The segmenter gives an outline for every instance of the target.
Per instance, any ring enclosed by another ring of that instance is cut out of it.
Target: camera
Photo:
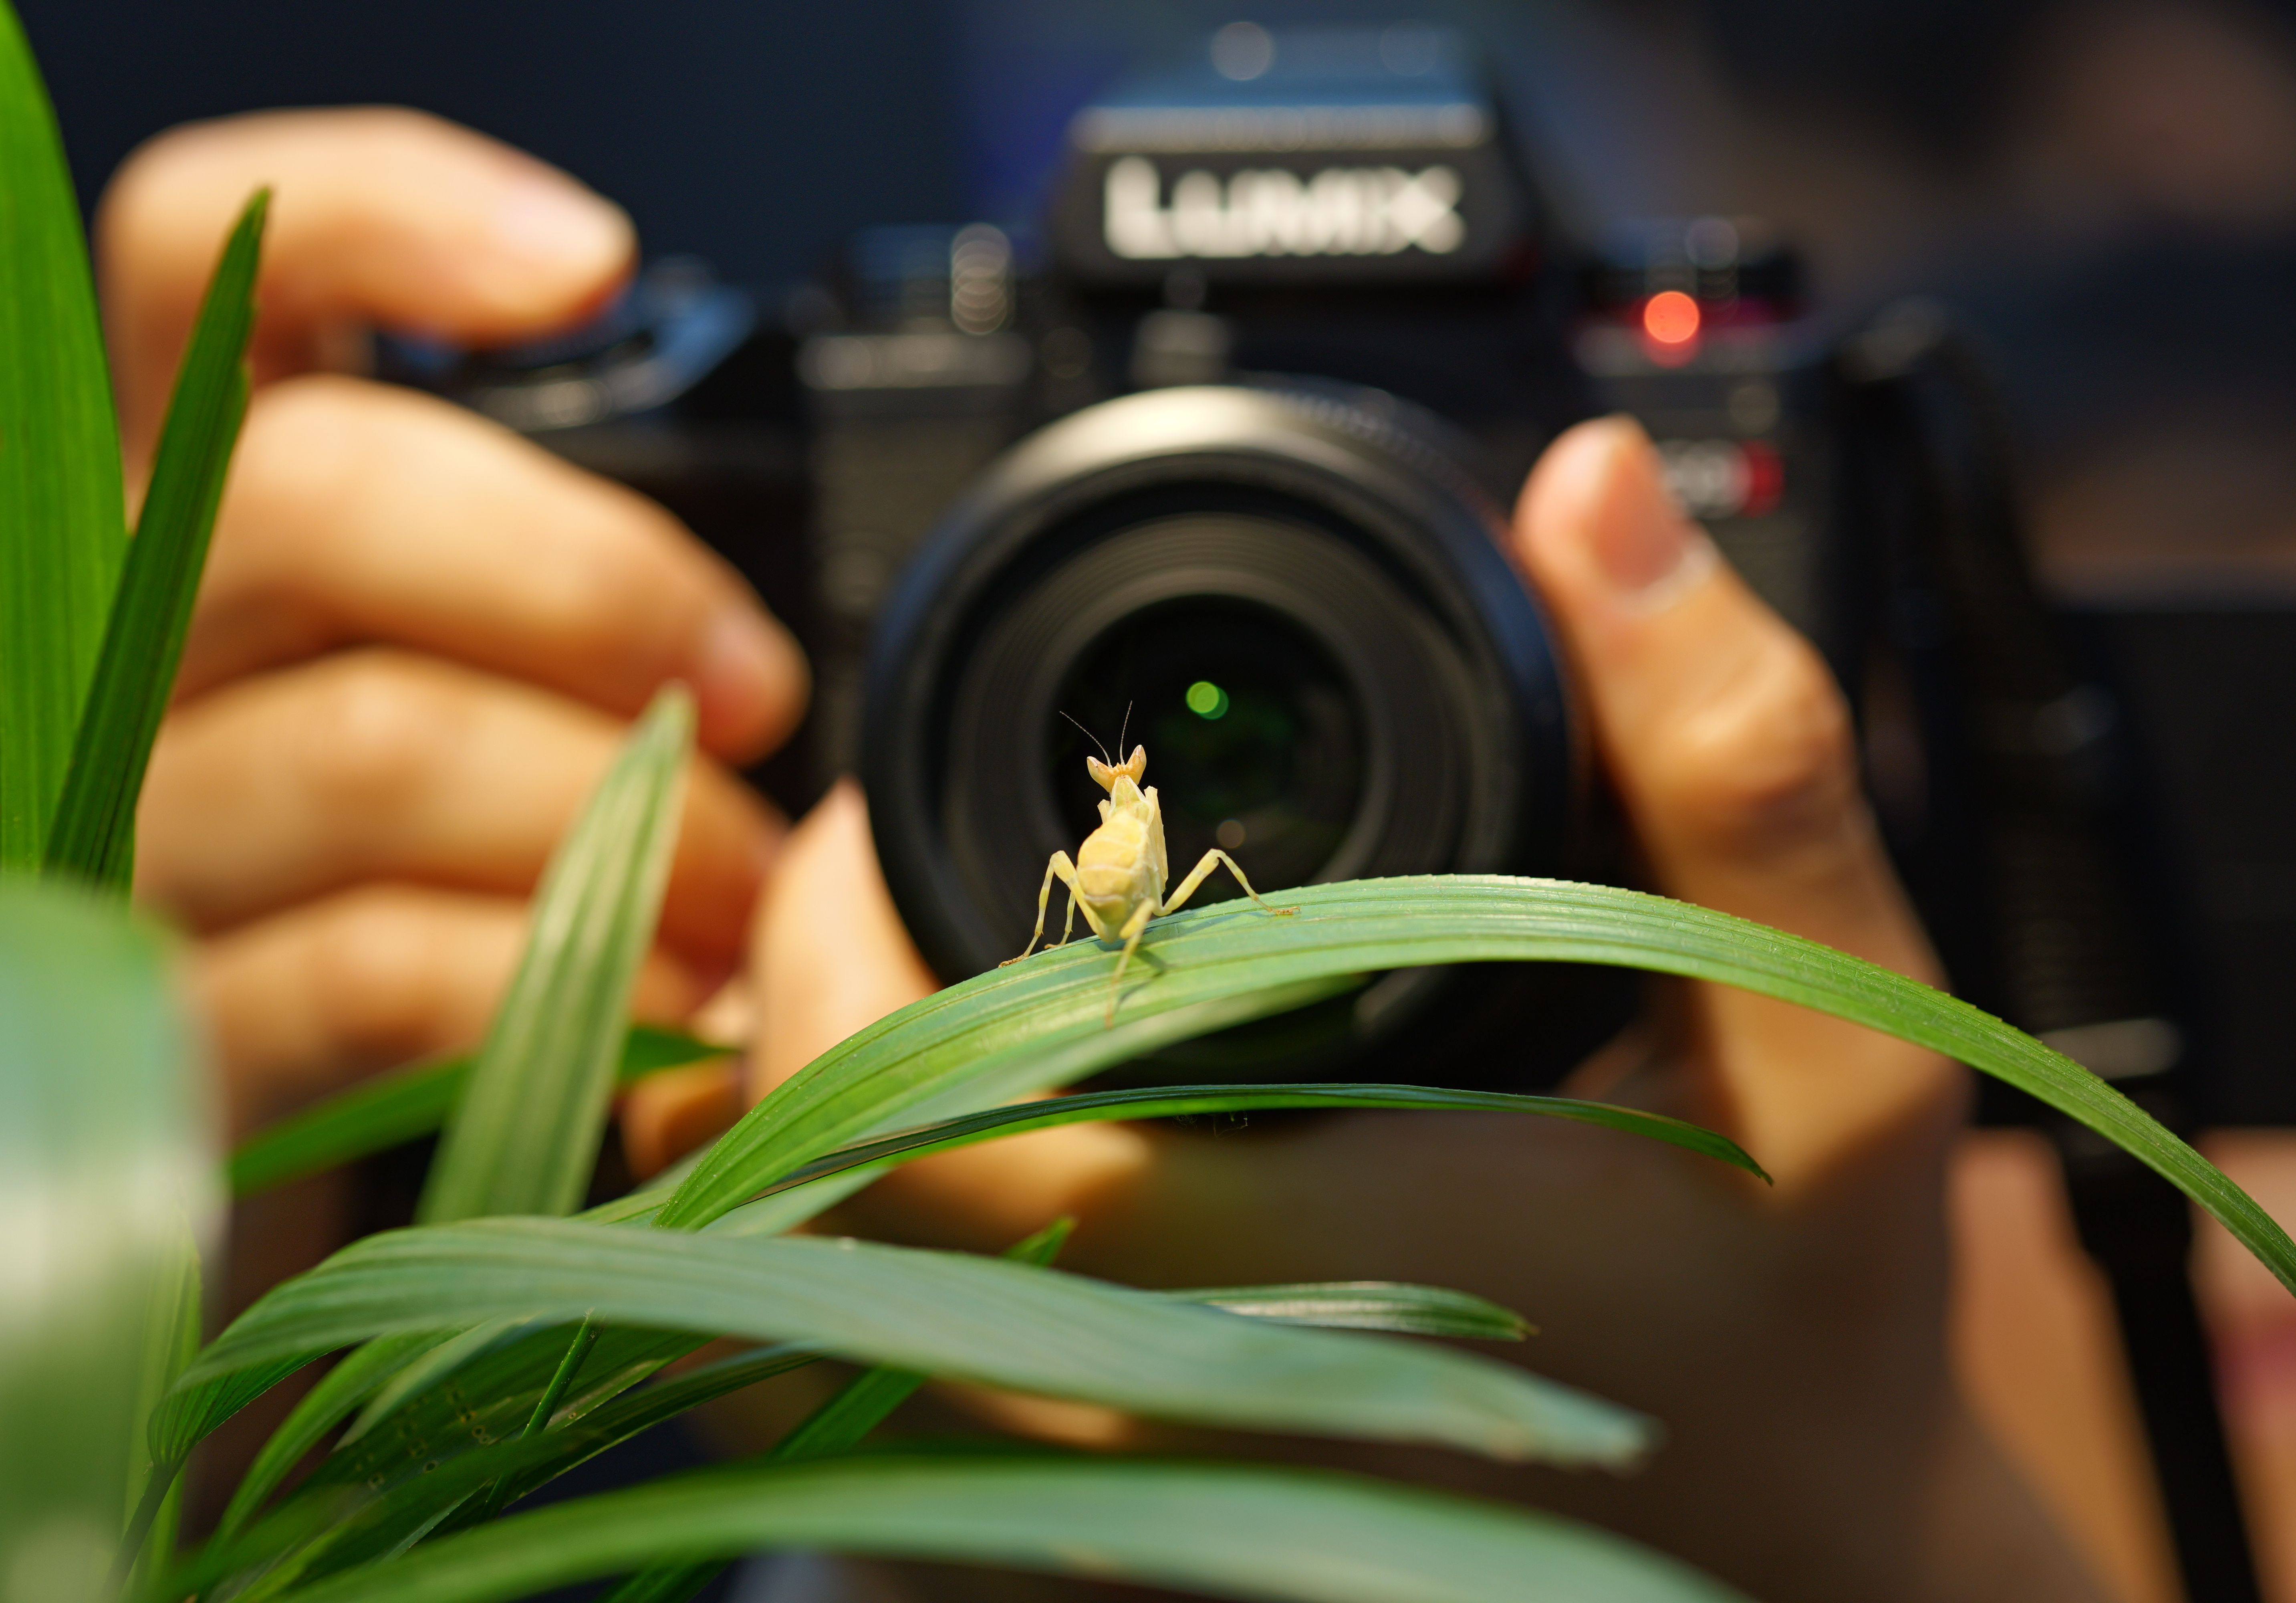
[[[1801,325],[1792,259],[1755,224],[1720,218],[1648,226],[1595,256],[1574,245],[1526,165],[1499,97],[1459,37],[1427,27],[1272,32],[1236,24],[1196,61],[1126,83],[1078,112],[1041,228],[886,226],[857,236],[826,283],[768,300],[717,284],[691,263],[657,265],[599,325],[548,345],[475,354],[387,341],[385,373],[445,391],[663,501],[749,573],[815,659],[817,703],[802,738],[764,777],[793,803],[840,770],[862,774],[890,885],[927,959],[955,979],[1020,950],[1046,859],[1096,823],[1081,758],[1098,743],[1144,743],[1177,859],[1223,846],[1267,889],[1342,877],[1454,871],[1618,878],[1617,851],[1564,663],[1496,538],[1515,489],[1546,442],[1576,419],[1623,408],[1650,423],[1682,499],[1789,618],[1820,630],[1837,519],[1825,344]],[[1616,971],[1475,968],[1381,976],[1355,997],[1171,1054],[1159,1074],[1436,1076],[1504,1037],[1505,1084],[1551,1081],[1627,1015],[1636,982]]]

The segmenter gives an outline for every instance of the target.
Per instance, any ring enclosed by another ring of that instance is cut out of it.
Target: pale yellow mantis
[[[1146,766],[1145,746],[1136,745],[1126,761],[1113,765],[1087,755],[1086,761],[1088,775],[1110,794],[1099,803],[1101,824],[1083,842],[1074,862],[1064,851],[1053,853],[1038,893],[1036,925],[1027,949],[1005,966],[1029,957],[1043,936],[1050,890],[1056,878],[1068,887],[1069,898],[1059,946],[1068,942],[1079,906],[1093,933],[1103,941],[1122,941],[1122,949],[1110,983],[1105,1023],[1112,1025],[1121,980],[1150,921],[1179,909],[1217,867],[1224,864],[1252,900],[1266,913],[1288,917],[1297,909],[1269,908],[1232,858],[1218,848],[1207,851],[1168,899],[1164,894],[1168,871],[1165,833],[1156,788],[1141,786]]]

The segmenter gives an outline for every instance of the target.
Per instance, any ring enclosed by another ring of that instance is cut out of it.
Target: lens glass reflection
[[[1096,748],[1063,712],[1114,751],[1120,740],[1149,750],[1148,782],[1159,789],[1175,881],[1216,844],[1230,851],[1262,890],[1307,883],[1332,859],[1354,819],[1363,785],[1363,742],[1358,712],[1346,678],[1315,638],[1275,612],[1247,603],[1201,597],[1165,604],[1131,615],[1083,653],[1062,686],[1048,738],[1053,789],[1075,841],[1096,826],[1100,793],[1085,776],[1082,758]],[[1191,902],[1241,894],[1221,873],[1198,892]]]

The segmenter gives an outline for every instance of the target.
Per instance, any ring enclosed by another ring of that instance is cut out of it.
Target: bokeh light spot
[[[1651,339],[1661,344],[1672,346],[1685,344],[1697,336],[1702,317],[1696,300],[1681,291],[1665,291],[1652,296],[1644,306],[1643,316],[1644,328]]]

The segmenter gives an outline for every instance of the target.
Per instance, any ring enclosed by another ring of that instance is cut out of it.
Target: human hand
[[[1916,1048],[1792,1006],[1710,985],[1662,983],[1652,1015],[1579,1071],[1570,1089],[1690,1118],[1732,1134],[1777,1177],[1774,1189],[1675,1148],[1581,1127],[1497,1115],[1365,1114],[1324,1116],[1267,1137],[1215,1142],[1159,1129],[1086,1124],[971,1148],[908,1166],[852,1201],[840,1221],[891,1238],[988,1251],[1066,1212],[1080,1221],[1065,1264],[1148,1287],[1390,1277],[1458,1287],[1524,1311],[1546,1330],[1524,1352],[1540,1370],[1655,1414],[1669,1434],[1651,1468],[1629,1482],[1318,1444],[1316,1454],[1573,1510],[1659,1543],[1777,1603],[1796,1599],[2066,1599],[2092,1595],[2088,1581],[1964,1410],[1947,1368],[1944,1170],[1967,1094],[1960,1071]],[[1510,543],[1574,663],[1599,748],[1657,890],[1810,936],[1925,980],[1936,966],[1884,856],[1858,785],[1847,711],[1818,657],[1749,591],[1666,497],[1650,444],[1632,423],[1610,420],[1574,429],[1550,450],[1525,491]],[[837,792],[795,830],[761,906],[753,982],[766,1026],[753,1065],[759,1094],[845,1035],[933,988],[882,887],[857,794]]]
[[[660,932],[637,999],[648,1016],[682,1017],[736,965],[751,904],[782,825],[725,767],[772,750],[800,716],[808,678],[797,647],[737,576],[659,507],[447,402],[326,371],[351,362],[365,325],[416,328],[475,345],[529,337],[581,318],[619,289],[634,262],[635,236],[619,210],[555,170],[472,133],[410,111],[368,110],[246,116],[171,131],[134,155],[111,186],[97,218],[98,260],[131,485],[145,472],[180,350],[230,218],[259,183],[275,187],[251,355],[258,386],[226,489],[171,711],[158,740],[139,813],[136,892],[198,936],[194,972],[226,1075],[231,1124],[242,1132],[361,1073],[479,1038],[525,932],[524,897],[634,715],[666,680],[685,679],[697,695],[701,745]]]

